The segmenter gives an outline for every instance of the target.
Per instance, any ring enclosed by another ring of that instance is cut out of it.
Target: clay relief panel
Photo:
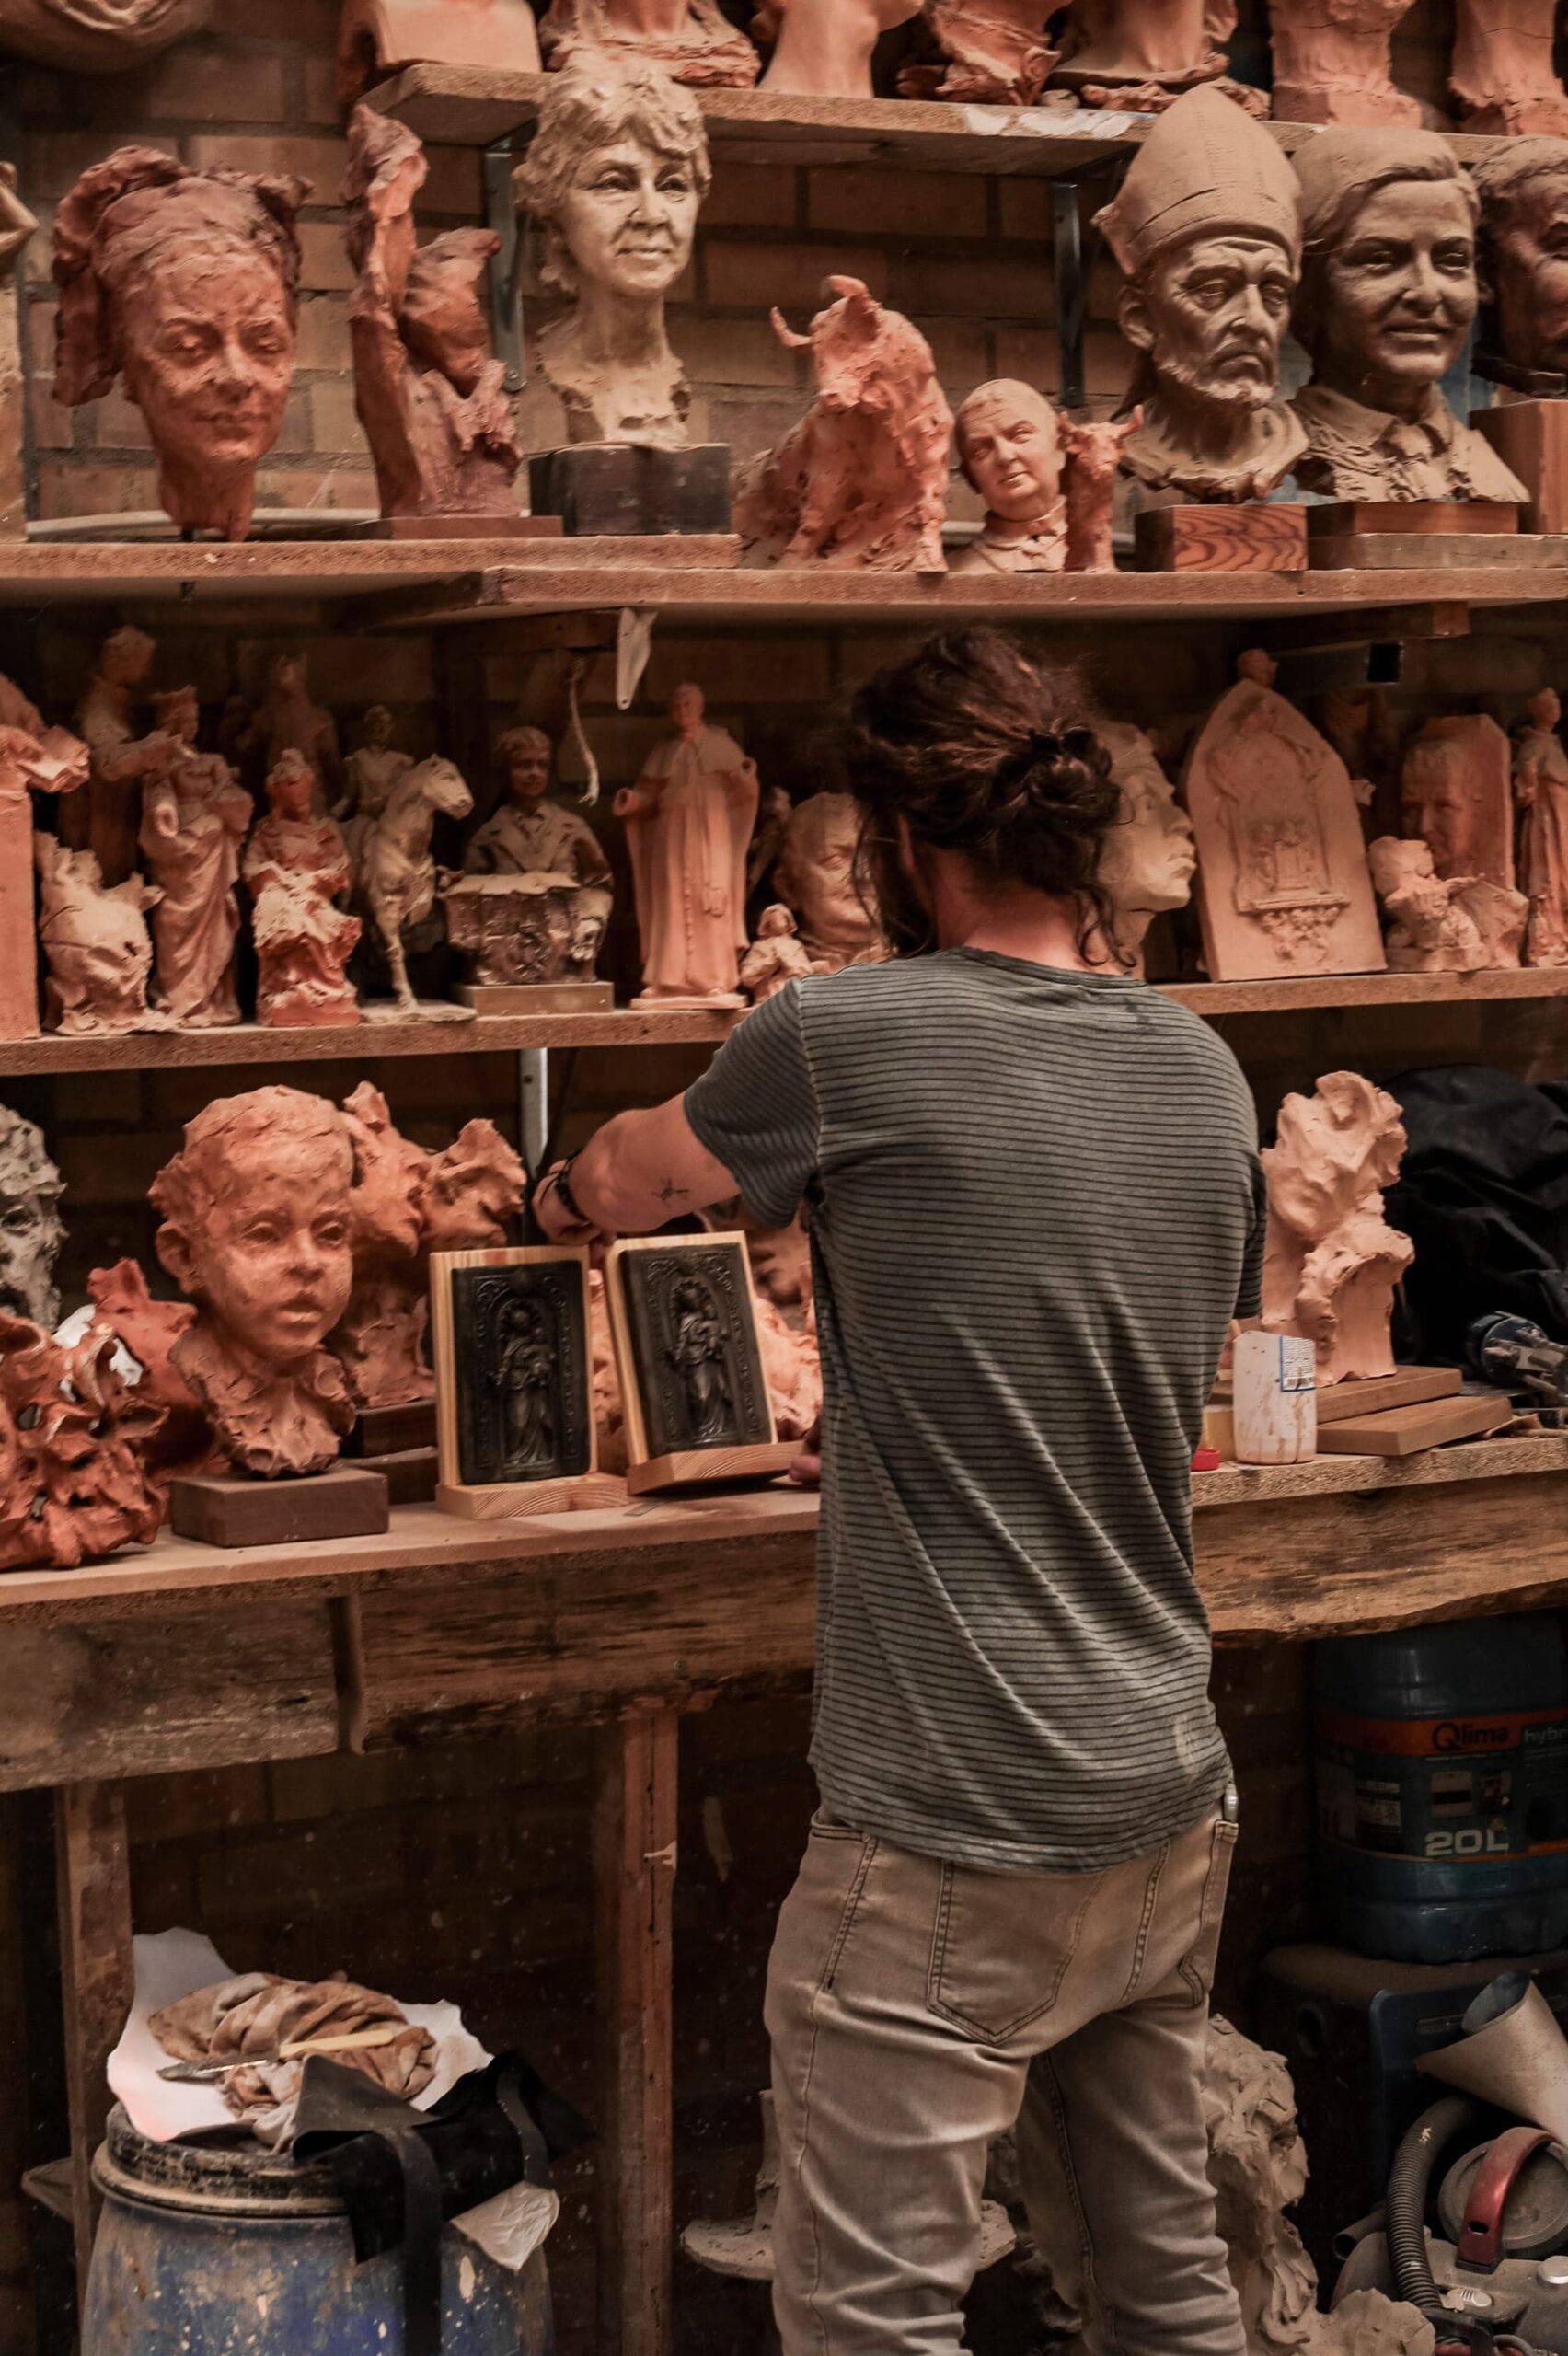
[[[616,1253],[611,1280],[619,1289],[649,1456],[655,1458],[681,1451],[765,1444],[774,1438],[744,1243],[737,1238],[699,1244],[684,1242]]]
[[[459,1267],[451,1273],[453,1361],[460,1480],[472,1485],[575,1477],[592,1472],[594,1462],[587,1299],[579,1259],[493,1267]]]

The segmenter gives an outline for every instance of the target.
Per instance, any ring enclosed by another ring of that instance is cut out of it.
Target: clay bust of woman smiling
[[[685,446],[690,395],[683,369],[667,341],[663,306],[690,261],[698,213],[711,179],[705,133],[697,100],[656,68],[584,52],[549,83],[541,108],[539,133],[515,179],[520,199],[544,233],[541,278],[568,306],[536,341],[544,380],[564,406],[567,437],[573,443],[614,442],[668,448]]]
[[[293,224],[306,184],[221,171],[202,173],[156,151],[126,147],[83,175],[59,209],[53,272],[59,288],[56,398],[72,407],[109,392],[118,374],[144,416],[159,461],[159,495],[181,530],[209,529],[240,540],[250,528],[257,467],[277,441],[293,379],[300,255]]]

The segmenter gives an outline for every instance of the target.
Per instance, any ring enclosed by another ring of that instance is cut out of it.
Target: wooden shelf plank
[[[816,98],[727,89],[698,92],[715,155],[750,163],[869,164],[908,169],[977,171],[997,176],[1065,177],[1113,162],[1139,145],[1155,118],[1135,112],[1082,108],[1070,102],[1028,109],[888,99]],[[369,94],[370,104],[403,121],[432,144],[488,147],[534,122],[548,77],[539,74],[429,64],[410,66]],[[1497,138],[1453,134],[1450,143],[1463,162],[1472,164],[1503,143]],[[1267,127],[1288,152],[1313,135],[1310,126],[1271,122]]]
[[[110,1070],[146,1071],[342,1062],[363,1066],[382,1059],[512,1053],[523,1050],[684,1045],[717,1047],[740,1018],[724,1011],[623,1009],[478,1018],[465,1024],[425,1022],[272,1030],[251,1023],[225,1029],[82,1037],[50,1035],[0,1042],[0,1080]],[[1206,1019],[1404,1005],[1532,1001],[1568,997],[1568,969],[1519,969],[1465,974],[1341,975],[1219,984],[1167,982],[1155,987]]]

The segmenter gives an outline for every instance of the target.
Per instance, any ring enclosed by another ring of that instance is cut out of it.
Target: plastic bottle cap
[[[1195,1450],[1192,1460],[1192,1471],[1195,1472],[1209,1472],[1221,1469],[1222,1460],[1218,1449],[1205,1446]]]
[[[1557,2255],[1545,2258],[1538,2267],[1537,2281],[1543,2287],[1568,2287],[1568,2256]]]

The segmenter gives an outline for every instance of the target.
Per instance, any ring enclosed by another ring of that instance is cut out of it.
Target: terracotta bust
[[[1389,921],[1385,942],[1390,970],[1469,972],[1517,965],[1525,918],[1521,896],[1479,878],[1438,876],[1430,847],[1424,840],[1383,837],[1368,845],[1368,860],[1377,893]]]
[[[1515,733],[1514,795],[1520,814],[1519,881],[1529,904],[1526,961],[1534,967],[1568,967],[1568,756],[1558,731],[1562,714],[1561,699],[1549,689],[1530,700],[1528,722]]]
[[[1263,1330],[1304,1334],[1317,1344],[1320,1385],[1394,1372],[1389,1334],[1393,1290],[1414,1254],[1410,1240],[1387,1224],[1381,1190],[1397,1177],[1406,1141],[1396,1101],[1360,1074],[1341,1071],[1320,1077],[1313,1095],[1287,1094],[1280,1109],[1276,1143],[1261,1156],[1267,1179],[1269,1215],[1263,1276]]]
[[[859,806],[848,794],[826,791],[809,796],[790,811],[771,882],[778,899],[798,920],[801,941],[809,958],[824,960],[826,970],[836,971],[851,964],[875,962],[886,953],[878,912],[864,895],[869,888],[859,872]]]
[[[1505,136],[1568,134],[1568,96],[1554,72],[1553,54],[1559,11],[1555,0],[1458,0],[1449,83],[1459,104],[1462,129],[1468,133]]]
[[[1266,94],[1226,78],[1225,45],[1237,28],[1235,0],[1076,0],[1064,32],[1061,61],[1052,75],[1052,87],[1072,88],[1085,105],[1159,112],[1193,87],[1222,83],[1226,95],[1261,117],[1267,110]]]
[[[1096,217],[1125,279],[1117,311],[1123,334],[1139,356],[1128,403],[1141,403],[1144,422],[1124,442],[1121,462],[1148,491],[1174,492],[1188,500],[1236,502],[1262,499],[1290,473],[1306,444],[1303,430],[1279,397],[1279,357],[1300,261],[1300,212],[1295,176],[1274,138],[1218,91],[1202,87],[1182,96],[1148,133],[1115,200]]]
[[[63,729],[46,727],[39,711],[10,680],[0,675],[0,1038],[27,1038],[38,1031],[37,943],[33,872],[34,814],[31,796],[35,791],[68,795],[81,789],[88,774],[87,748]]]
[[[213,0],[112,0],[107,6],[102,0],[0,0],[0,51],[11,51],[37,62],[73,72],[121,74],[148,61],[164,49],[202,28],[213,15]]]
[[[1033,105],[1058,55],[1046,38],[1046,25],[1056,11],[1052,0],[924,0],[928,56],[915,58],[900,69],[897,87],[903,97],[964,103]]]
[[[1568,137],[1533,137],[1512,140],[1479,160],[1471,175],[1481,200],[1479,271],[1482,307],[1472,366],[1477,374],[1522,393],[1554,398],[1568,397]]]
[[[778,95],[836,96],[869,98],[874,95],[871,70],[872,53],[880,35],[918,15],[922,0],[764,0],[751,29],[756,40],[773,46],[773,56],[761,83],[764,88]]]
[[[1293,403],[1309,444],[1296,471],[1303,487],[1336,499],[1372,501],[1526,500],[1525,489],[1483,439],[1454,416],[1438,387],[1465,347],[1477,309],[1476,194],[1444,138],[1423,130],[1325,130],[1299,151],[1295,161],[1304,200],[1305,255],[1293,326],[1312,364],[1312,380]]]
[[[62,807],[61,835],[72,849],[89,849],[97,857],[103,881],[112,887],[131,874],[136,866],[143,787],[147,779],[168,776],[178,750],[166,731],[138,734],[135,714],[156,653],[155,641],[133,625],[115,630],[101,645],[91,681],[75,714],[75,728],[90,750],[91,765],[88,786]]]
[[[614,812],[626,823],[643,961],[643,1000],[739,1007],[738,961],[745,950],[745,857],[758,801],[757,770],[725,730],[706,724],[703,693],[689,682],[676,689],[669,710],[674,731],[652,752],[636,786],[617,793]]]
[[[1395,88],[1391,76],[1391,36],[1412,6],[1412,0],[1273,0],[1268,16],[1274,61],[1273,113],[1280,121],[1385,129],[1421,121],[1420,102]]]
[[[359,277],[349,306],[356,410],[371,449],[384,516],[508,516],[519,513],[514,481],[522,457],[502,363],[493,355],[482,292],[486,270],[501,243],[493,231],[459,228],[417,245],[412,204],[429,169],[422,144],[407,127],[361,103],[351,119],[344,200],[349,211],[348,248]]]
[[[983,385],[959,408],[954,423],[954,446],[963,476],[986,502],[983,531],[951,563],[954,573],[990,572],[1012,573],[1054,572],[1064,569],[1066,549],[1066,502],[1061,490],[1062,455],[1056,413],[1050,400],[1029,386],[1007,379]]]
[[[756,80],[761,61],[751,42],[726,19],[716,0],[553,0],[538,29],[546,66],[562,70],[584,54],[655,66],[684,85],[705,87],[748,87]]]
[[[144,803],[140,842],[149,874],[161,895],[153,914],[158,1004],[186,1027],[213,1027],[239,1022],[234,967],[240,917],[236,891],[242,847],[254,808],[224,757],[195,750],[200,714],[194,689],[186,688],[155,699],[158,721],[182,749],[169,776],[149,786]]]
[[[706,134],[697,100],[656,67],[587,52],[549,82],[541,103],[538,133],[515,177],[519,197],[542,231],[541,281],[563,306],[535,341],[536,366],[564,421],[553,443],[616,443],[673,449],[686,446],[691,388],[665,334],[665,304],[691,260],[698,211],[711,181]],[[529,443],[543,447],[550,439],[542,418]]]
[[[259,963],[256,1019],[262,1023],[284,1028],[353,1023],[359,1020],[356,995],[345,977],[346,964],[360,938],[361,923],[338,905],[353,880],[346,845],[334,820],[312,815],[316,777],[303,754],[294,750],[282,756],[266,780],[270,814],[259,823],[245,850],[242,872],[253,896],[252,929]]]
[[[504,732],[493,747],[503,778],[503,798],[494,814],[475,830],[464,856],[464,871],[470,874],[515,874],[554,872],[605,892],[606,918],[614,878],[601,843],[585,819],[553,798],[550,790],[555,755],[549,738],[542,730],[525,724]]]
[[[1401,775],[1401,818],[1404,836],[1424,839],[1431,848],[1437,874],[1447,877],[1480,876],[1506,889],[1515,885],[1514,827],[1510,784],[1510,747],[1502,729],[1485,714],[1442,715],[1424,722],[1405,751]]]
[[[352,1281],[351,1190],[355,1162],[347,1125],[334,1106],[292,1089],[271,1087],[213,1103],[187,1126],[183,1149],[156,1177],[149,1196],[161,1219],[156,1240],[159,1259],[201,1313],[173,1349],[173,1364],[202,1403],[225,1455],[238,1471],[265,1477],[321,1472],[334,1461],[354,1415],[342,1367],[322,1345],[347,1307]]]
[[[51,835],[40,831],[33,838],[40,903],[39,937],[45,961],[44,1012],[47,1029],[63,1035],[87,1035],[172,1027],[173,1017],[149,1011],[146,999],[153,964],[153,947],[145,913],[159,895],[135,872],[112,888],[103,884],[96,856],[88,850],[72,851]]]
[[[1130,969],[1141,971],[1144,941],[1156,916],[1188,905],[1197,857],[1194,832],[1145,731],[1129,723],[1101,720],[1093,730],[1111,756],[1113,774],[1123,796],[1120,822],[1107,834],[1100,874],[1115,913],[1115,950]]]
[[[10,1108],[0,1105],[0,1310],[52,1331],[58,1320],[60,1304],[54,1278],[55,1264],[65,1235],[58,1207],[64,1187],[60,1172],[48,1153],[42,1130]]]
[[[129,397],[143,412],[159,463],[159,496],[181,531],[212,531],[235,541],[248,536],[255,502],[257,468],[277,441],[293,380],[300,261],[294,218],[307,190],[300,180],[194,168],[156,151],[130,146],[83,174],[55,214],[54,276],[59,291],[55,398],[70,407],[102,397],[122,374]]]

